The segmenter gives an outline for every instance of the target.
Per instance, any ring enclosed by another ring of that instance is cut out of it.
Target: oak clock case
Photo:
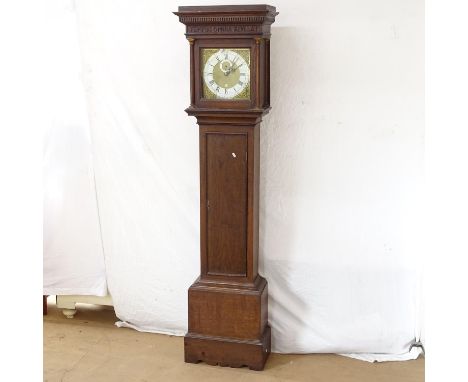
[[[270,28],[277,14],[275,7],[267,5],[237,5],[233,6],[183,6],[175,13],[186,27],[186,35],[190,49],[190,105],[185,112],[196,117],[199,128],[200,164],[200,275],[188,290],[188,331],[184,339],[184,356],[186,362],[196,363],[202,361],[212,365],[237,367],[246,366],[254,370],[262,370],[270,352],[271,332],[268,322],[268,288],[266,279],[258,274],[260,136],[261,119],[270,109],[269,69],[270,49]]]

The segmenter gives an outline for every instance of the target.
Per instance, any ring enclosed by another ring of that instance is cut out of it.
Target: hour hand
[[[229,75],[231,72],[235,71],[238,67],[239,66],[234,67],[234,66],[230,67],[229,69],[225,75]]]

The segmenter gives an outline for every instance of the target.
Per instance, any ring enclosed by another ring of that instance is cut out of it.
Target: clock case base
[[[185,354],[185,363],[195,363],[204,362],[209,365],[215,366],[232,367],[234,368],[246,366],[252,370],[259,371],[263,370],[268,357],[271,351],[271,331],[270,326],[266,326],[262,337],[258,340],[242,340],[229,338],[201,336],[188,332],[184,338]]]
[[[184,339],[185,362],[192,363],[204,362],[210,365],[237,367],[246,366],[253,370],[263,370],[266,361],[271,351],[271,330],[268,324],[268,299],[267,282],[263,277],[258,276],[252,286],[238,285],[211,285],[198,279],[189,289],[189,330]]]

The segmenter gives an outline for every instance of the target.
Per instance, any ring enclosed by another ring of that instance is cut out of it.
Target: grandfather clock
[[[201,275],[188,290],[188,331],[184,340],[186,362],[196,363],[202,360],[208,364],[234,367],[247,366],[251,369],[262,370],[270,351],[270,328],[268,324],[268,304],[267,281],[258,274],[260,125],[262,118],[270,109],[270,28],[277,14],[275,7],[267,5],[236,5],[232,6],[181,6],[175,13],[186,27],[186,36],[190,45],[190,105],[186,110],[189,116],[196,116],[199,130],[200,164],[201,249]]]

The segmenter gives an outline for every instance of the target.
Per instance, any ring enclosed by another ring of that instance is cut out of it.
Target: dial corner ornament
[[[227,48],[225,49],[202,49],[202,66],[203,88],[203,97],[209,99],[231,100],[232,99],[250,99],[250,49],[246,48]]]

